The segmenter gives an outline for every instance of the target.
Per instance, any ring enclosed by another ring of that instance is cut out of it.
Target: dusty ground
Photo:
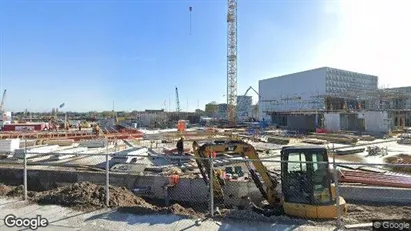
[[[401,154],[397,155],[384,158],[384,162],[386,163],[393,164],[406,164],[411,165],[411,155],[405,154]],[[409,166],[395,166],[391,168],[395,171],[409,173],[411,173],[411,167]]]
[[[364,158],[361,156],[357,154],[350,154],[348,155],[335,155],[336,162],[337,161],[359,162],[360,163],[364,161]],[[329,161],[331,162],[333,159],[333,155],[329,155]]]
[[[350,224],[365,223],[370,222],[375,219],[411,219],[411,206],[382,206],[360,205],[355,205],[349,204],[347,213],[348,215],[343,218],[345,224]]]
[[[42,192],[27,192],[31,202],[45,205],[50,204],[59,205],[72,208],[79,211],[90,211],[106,207],[105,205],[105,189],[101,186],[86,182],[83,182]],[[111,208],[116,208],[120,212],[125,212],[135,214],[173,214],[189,218],[205,218],[206,214],[177,204],[167,207],[152,204],[137,196],[127,189],[123,187],[110,187],[110,198],[109,203]],[[354,224],[370,222],[374,219],[409,219],[411,216],[411,206],[388,206],[354,205],[350,204],[348,208],[348,215],[344,217],[344,224]],[[216,211],[216,218],[221,219],[276,222],[279,223],[290,223],[304,225],[310,225],[331,224],[336,221],[309,221],[302,219],[291,218],[286,216],[266,217],[260,214],[251,211],[241,210],[232,210],[222,209]],[[0,184],[0,196],[15,197],[21,197],[23,194],[23,186],[8,186]]]

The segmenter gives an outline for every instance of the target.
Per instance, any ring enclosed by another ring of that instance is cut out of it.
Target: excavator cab
[[[281,183],[283,198],[283,206],[285,213],[301,217],[314,218],[332,218],[337,217],[338,212],[337,199],[333,182],[333,176],[329,168],[327,150],[323,147],[306,147],[283,147],[281,151]],[[339,201],[342,214],[346,213],[346,205],[344,199],[340,197]]]

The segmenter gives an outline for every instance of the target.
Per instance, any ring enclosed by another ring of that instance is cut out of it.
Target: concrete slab
[[[123,231],[130,230],[158,231],[175,230],[220,230],[218,231],[227,230],[233,231],[238,230],[256,231],[265,230],[306,230],[310,231],[325,230],[334,230],[334,227],[328,226],[303,226],[297,227],[296,225],[276,224],[239,221],[218,222],[211,220],[202,221],[199,225],[195,220],[185,219],[172,215],[162,215],[140,216],[116,212],[115,210],[101,210],[88,213],[74,211],[70,209],[52,205],[42,206],[4,198],[0,198],[0,230],[30,230],[29,228],[25,229],[16,227],[10,228],[5,225],[4,221],[5,215],[12,214],[19,218],[31,218],[40,215],[48,220],[49,224],[46,228],[40,227],[36,230],[82,230],[86,231],[91,230]]]

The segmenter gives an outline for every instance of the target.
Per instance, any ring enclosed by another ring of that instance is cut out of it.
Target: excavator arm
[[[281,204],[281,199],[276,189],[279,183],[277,179],[271,175],[269,170],[265,167],[259,158],[258,154],[254,147],[244,142],[243,147],[244,149],[243,156],[254,161],[251,162],[255,169],[255,170],[251,167],[250,162],[247,161],[246,164],[249,171],[254,182],[266,200],[272,205],[277,205]],[[261,177],[263,181],[262,183],[260,179],[257,174],[257,172]]]
[[[193,148],[196,159],[196,162],[202,176],[206,184],[209,185],[210,183],[210,179],[212,179],[213,185],[214,197],[219,201],[224,201],[224,194],[222,188],[222,187],[225,183],[224,180],[219,177],[219,175],[216,170],[211,171],[211,163],[212,159],[210,157],[213,151],[211,146],[207,145],[199,146],[197,142],[193,141]]]
[[[245,162],[251,177],[264,198],[272,205],[280,205],[281,200],[276,190],[278,183],[277,179],[271,176],[271,175],[267,168],[262,164],[254,147],[243,141],[236,140],[222,143],[209,143],[199,146],[195,141],[193,144],[194,153],[197,158],[196,161],[202,175],[206,183],[209,184],[209,178],[213,179],[214,193],[216,197],[223,199],[224,195],[222,187],[224,183],[223,182],[216,170],[212,171],[210,169],[210,159],[209,155],[217,150],[221,154],[224,152],[228,154],[238,154],[245,158],[253,160]],[[214,175],[209,177],[211,172]],[[262,182],[260,179],[261,175]]]

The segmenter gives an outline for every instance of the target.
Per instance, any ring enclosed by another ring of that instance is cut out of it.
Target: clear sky
[[[183,110],[192,110],[211,101],[225,102],[226,88],[226,37],[227,32],[226,13],[226,0],[162,0],[106,1],[88,0],[22,1],[0,0],[1,64],[1,74],[0,88],[8,91],[5,107],[9,110],[48,111],[62,103],[66,103],[65,110],[89,111],[94,110],[111,110],[114,99],[116,110],[135,110],[167,108],[175,111],[175,85],[179,88],[180,104]],[[238,0],[238,94],[243,94],[249,86],[258,87],[258,80],[316,67],[329,66],[378,75],[382,84],[392,86],[411,85],[411,13],[410,1],[403,0],[381,1],[376,0],[316,1]],[[192,24],[190,36],[190,6],[192,6]]]

